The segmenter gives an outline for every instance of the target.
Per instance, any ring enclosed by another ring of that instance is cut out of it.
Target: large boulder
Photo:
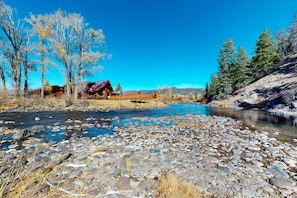
[[[31,136],[31,133],[29,129],[21,129],[23,130],[19,130],[14,133],[12,137],[12,139],[17,140],[17,141],[25,139]]]
[[[35,125],[33,126],[29,129],[24,129],[16,131],[13,135],[12,138],[13,139],[17,141],[27,139],[25,138],[31,137],[38,134],[46,132],[46,128],[42,125]]]

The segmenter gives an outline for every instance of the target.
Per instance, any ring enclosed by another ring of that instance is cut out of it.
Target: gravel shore
[[[0,150],[0,169],[1,193],[7,197],[58,197],[71,197],[75,196],[90,197],[156,197],[160,176],[173,171],[178,178],[197,187],[204,196],[225,197],[297,197],[297,182],[297,152],[296,145],[278,141],[274,138],[270,138],[266,132],[252,131],[242,125],[241,121],[237,121],[227,117],[188,115],[156,118],[134,118],[125,122],[123,126],[113,128],[114,134],[89,138],[85,137],[81,138],[76,137],[57,143],[44,143],[37,139],[32,138],[26,141],[22,150],[11,147],[8,151]]]

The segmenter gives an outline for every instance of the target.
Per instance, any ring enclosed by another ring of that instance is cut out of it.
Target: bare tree
[[[40,69],[41,73],[41,98],[44,98],[45,86],[45,78],[46,66],[49,65],[54,65],[49,59],[47,55],[48,52],[49,42],[48,42],[53,33],[52,27],[49,21],[49,16],[47,15],[39,15],[35,16],[31,14],[29,19],[27,19],[27,23],[28,21],[33,27],[34,32],[38,37],[38,47],[35,47],[39,49],[37,54],[40,58],[39,64],[41,65]]]
[[[53,34],[50,39],[51,41],[51,54],[63,65],[61,69],[64,74],[66,83],[66,91],[68,98],[70,98],[72,85],[73,85],[73,58],[76,48],[75,42],[76,36],[71,25],[72,15],[59,10],[52,14],[48,16],[51,23],[53,31]]]
[[[289,27],[289,32],[290,34],[288,40],[289,38],[290,48],[292,52],[296,52],[297,50],[297,13],[295,10],[293,13],[293,22]]]
[[[18,19],[16,11],[2,1],[0,1],[0,17],[1,29],[2,31],[0,37],[1,41],[0,46],[2,53],[9,63],[10,64],[13,82],[14,93],[16,97],[20,97],[22,70],[21,66],[22,56],[21,50],[24,40],[25,36],[21,32],[23,28],[20,20]]]
[[[104,58],[107,54],[105,52],[105,37],[101,29],[97,30],[88,27],[88,23],[86,23],[83,17],[77,14],[73,14],[71,22],[76,38],[76,47],[77,51],[76,62],[74,69],[75,80],[76,82],[75,93],[74,98],[78,100],[78,89],[82,80],[82,76],[89,76],[96,72],[96,71],[101,72],[103,67],[99,65],[99,61]]]

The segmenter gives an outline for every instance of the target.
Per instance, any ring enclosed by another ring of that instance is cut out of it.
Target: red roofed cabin
[[[84,91],[85,93],[89,95],[89,98],[96,99],[106,99],[110,97],[110,95],[114,94],[114,91],[110,82],[111,81],[106,80],[105,81],[95,82],[91,82],[87,83],[87,85]]]

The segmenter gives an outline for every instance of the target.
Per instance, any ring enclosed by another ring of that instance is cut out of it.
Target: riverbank
[[[72,100],[66,100],[54,98],[36,99],[24,98],[16,99],[7,99],[0,104],[0,112],[28,112],[51,111],[106,111],[110,110],[131,109],[146,109],[162,107],[166,106],[165,104],[157,100],[138,101],[122,100],[76,100],[78,101]]]
[[[241,103],[238,103],[239,99],[235,96],[232,97],[227,99],[221,100],[216,100],[209,103],[208,106],[212,107],[225,108],[237,109],[237,110],[241,109],[242,110],[250,110],[250,109],[254,110],[258,110],[263,111],[269,113],[273,115],[285,117],[293,117],[297,118],[297,103],[295,102],[293,102],[289,105],[279,104],[272,108],[263,108],[255,106],[256,107],[244,107],[239,104]]]
[[[145,117],[141,118],[133,118],[122,126],[113,128],[114,134],[89,138],[73,138],[57,143],[44,143],[40,141],[33,141],[20,151],[12,147],[7,151],[0,151],[1,192],[8,197],[20,196],[25,197],[55,197],[59,196],[70,197],[74,196],[97,197],[133,197],[156,197],[161,176],[172,172],[181,180],[194,186],[205,196],[224,197],[295,197],[297,190],[297,175],[296,171],[297,153],[296,145],[278,141],[274,138],[270,138],[266,132],[252,131],[243,126],[241,122],[226,117],[186,115],[188,116],[173,116],[158,118]],[[74,127],[80,122],[73,122]]]

